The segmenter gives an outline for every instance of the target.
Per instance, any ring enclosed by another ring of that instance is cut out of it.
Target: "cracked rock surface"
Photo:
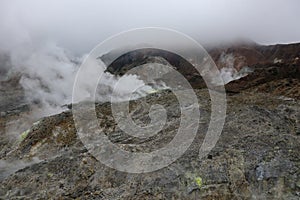
[[[0,198],[5,199],[229,199],[300,199],[300,134],[299,129],[300,109],[299,100],[293,99],[286,99],[264,93],[244,92],[227,97],[227,116],[223,131],[215,147],[206,157],[200,159],[198,155],[200,146],[206,133],[210,117],[210,103],[207,89],[196,90],[201,115],[197,134],[191,146],[180,158],[165,168],[150,173],[136,174],[121,172],[108,167],[100,162],[88,151],[79,138],[75,128],[71,110],[52,116],[43,118],[32,126],[25,137],[14,143],[2,143],[0,169]],[[172,92],[165,90],[130,102],[130,113],[135,123],[147,125],[150,121],[148,113],[151,105],[160,104],[167,110],[167,121],[163,130],[148,138],[137,138],[125,133],[117,126],[111,113],[111,105],[107,103],[96,103],[96,109],[97,117],[107,137],[120,148],[132,152],[149,152],[161,148],[170,142],[177,132],[180,121],[180,109],[177,99]],[[2,121],[9,116],[1,116]],[[2,138],[4,133],[1,124]]]

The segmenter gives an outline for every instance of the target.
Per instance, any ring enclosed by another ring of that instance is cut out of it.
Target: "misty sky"
[[[0,48],[14,48],[23,43],[30,43],[38,45],[46,41],[50,41],[79,54],[89,52],[95,45],[112,35],[130,29],[150,26],[171,28],[187,34],[202,43],[207,43],[232,40],[238,38],[250,39],[256,42],[266,44],[300,42],[300,11],[300,0],[294,0],[189,0],[92,0],[18,0],[0,0]]]

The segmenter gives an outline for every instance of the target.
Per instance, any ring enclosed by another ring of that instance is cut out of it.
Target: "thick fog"
[[[13,48],[21,43],[28,42],[37,45],[45,41],[50,41],[77,54],[87,53],[97,44],[113,34],[133,28],[150,26],[171,28],[183,32],[204,43],[233,40],[237,38],[252,40],[259,43],[269,44],[280,43],[287,43],[300,41],[300,28],[299,24],[300,14],[300,0],[253,0],[249,1],[233,0],[187,0],[183,1],[166,0],[162,1],[158,0],[123,0],[64,0],[56,1],[44,0],[40,1],[32,0],[1,0],[0,5],[0,48]]]

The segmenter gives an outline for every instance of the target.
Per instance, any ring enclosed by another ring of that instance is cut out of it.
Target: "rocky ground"
[[[198,155],[199,145],[202,143],[210,116],[210,107],[207,90],[196,91],[199,98],[201,115],[201,121],[197,136],[190,148],[182,157],[166,168],[154,172],[142,174],[129,174],[109,168],[97,161],[87,150],[78,138],[73,122],[71,110],[60,114],[44,118],[32,126],[28,133],[22,138],[8,151],[2,148],[1,155],[1,162],[11,163],[12,168],[2,172],[0,194],[3,199],[104,199],[266,199],[300,199],[300,122],[300,108],[299,101],[294,99],[286,99],[262,93],[243,93],[228,97],[228,112],[223,132],[217,144],[205,159],[199,159]],[[174,135],[180,119],[179,107],[175,97],[171,92],[163,91],[132,102],[131,112],[134,118],[143,122],[147,123],[147,113],[150,105],[160,103],[167,109],[169,118],[165,131],[159,132],[157,136],[146,140],[138,140],[125,134],[116,126],[110,113],[110,104],[106,103],[96,105],[99,120],[105,123],[105,128],[111,141],[121,146],[128,151],[150,151],[154,148],[162,147],[170,141]],[[201,177],[202,185],[196,184]]]
[[[31,125],[30,129],[15,133],[13,137],[8,136],[7,126],[12,127],[18,124],[17,120],[30,111],[21,89],[16,88],[9,91],[3,89],[0,97],[1,106],[0,127],[0,199],[208,199],[296,199],[300,199],[300,132],[299,65],[286,61],[286,63],[257,63],[252,65],[254,73],[239,80],[230,83],[226,86],[227,92],[227,115],[223,131],[216,145],[208,155],[200,159],[198,153],[208,127],[211,113],[211,106],[207,89],[201,89],[195,90],[198,98],[201,116],[197,136],[188,150],[177,160],[170,165],[157,171],[141,174],[126,173],[107,167],[90,154],[77,135],[71,109],[59,114],[43,118]],[[164,90],[130,102],[130,113],[134,121],[138,124],[149,124],[148,112],[151,105],[162,104],[167,111],[167,121],[163,130],[153,137],[142,139],[135,138],[122,132],[115,122],[111,112],[111,105],[107,103],[96,103],[96,110],[97,116],[108,138],[120,148],[132,152],[149,152],[162,147],[169,143],[175,135],[180,122],[180,109],[177,99],[171,91]],[[10,98],[20,100],[16,104],[12,104]],[[2,94],[11,94],[5,98]]]

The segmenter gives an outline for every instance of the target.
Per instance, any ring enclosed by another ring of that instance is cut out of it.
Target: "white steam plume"
[[[26,98],[31,105],[39,108],[43,115],[49,115],[63,111],[61,106],[72,102],[71,101],[72,91],[76,73],[80,66],[83,56],[80,58],[75,58],[65,50],[52,43],[46,43],[45,45],[38,47],[23,47],[10,53],[12,66],[9,75],[12,76],[21,75],[20,83],[26,94]],[[123,82],[113,93],[120,101],[129,99],[131,95],[131,88],[138,86],[143,90],[151,90],[151,87],[145,86],[144,82],[135,75],[126,75],[120,79],[110,74],[106,73],[103,77],[104,79],[98,87],[97,100],[104,101],[109,101],[112,94],[112,87],[119,81]],[[92,96],[91,86],[88,80],[90,75],[94,75],[92,71],[86,75],[86,80],[81,80],[80,84],[85,88],[85,92],[82,96],[82,101]],[[88,64],[91,64],[101,68],[102,71],[106,70],[96,61]]]
[[[224,84],[226,84],[232,81],[237,80],[247,75],[252,72],[252,69],[248,68],[250,67],[245,66],[239,71],[234,67],[235,57],[233,54],[227,54],[223,52],[220,57],[220,62],[224,67],[220,69],[220,73],[223,80]]]

